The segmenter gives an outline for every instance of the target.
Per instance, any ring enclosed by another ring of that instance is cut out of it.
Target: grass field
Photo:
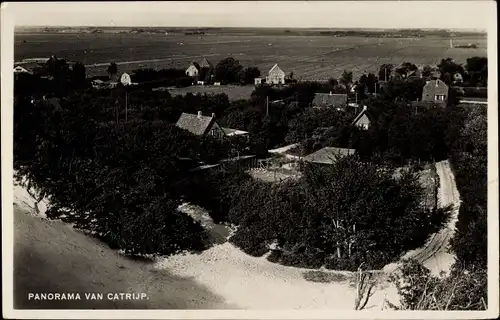
[[[417,38],[343,37],[302,35],[230,34],[187,35],[175,34],[116,34],[108,33],[96,34],[74,33],[15,33],[15,60],[33,57],[47,57],[53,54],[59,57],[84,62],[87,66],[88,75],[104,74],[109,62],[117,62],[120,72],[129,72],[135,69],[147,67],[156,68],[174,67],[186,69],[190,62],[205,57],[214,64],[226,57],[232,56],[245,66],[256,65],[264,75],[277,62],[288,75],[292,71],[297,79],[310,80],[325,80],[331,77],[338,78],[344,70],[352,71],[356,79],[364,72],[375,72],[381,64],[388,63],[397,64],[408,61],[418,64],[433,64],[444,58],[450,57],[462,63],[471,56],[487,56],[486,37],[455,36],[453,41],[454,45],[474,43],[479,47],[474,49],[450,48],[449,39],[435,37]]]
[[[185,95],[186,93],[199,94],[218,94],[223,93],[227,95],[229,100],[231,101],[243,99],[248,99],[251,95],[251,93],[255,90],[255,86],[251,85],[239,86],[230,85],[216,86],[205,86],[198,85],[182,88],[157,88],[163,90],[168,90],[171,95]]]

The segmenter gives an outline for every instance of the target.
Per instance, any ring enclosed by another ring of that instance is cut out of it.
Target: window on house
[[[440,101],[444,101],[445,99],[445,95],[435,95],[435,100]]]

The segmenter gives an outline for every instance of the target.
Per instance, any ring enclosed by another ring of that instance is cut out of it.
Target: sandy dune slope
[[[15,206],[14,221],[14,309],[40,309],[51,308],[86,309],[90,308],[101,309],[129,308],[192,309],[235,308],[224,303],[222,299],[191,279],[174,276],[167,271],[152,268],[152,263],[131,261],[103,244],[59,221],[47,221],[30,215]],[[101,301],[85,300],[82,295],[86,292],[98,292],[102,293],[117,292],[145,292],[150,300],[134,301],[121,300],[114,302],[106,299]],[[29,292],[48,293],[80,293],[83,300],[37,301],[27,299]]]

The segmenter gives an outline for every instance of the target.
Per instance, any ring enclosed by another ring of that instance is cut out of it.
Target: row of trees
[[[460,64],[451,58],[442,59],[438,65],[434,66],[426,65],[420,70],[422,77],[426,79],[433,78],[437,78],[442,80],[449,85],[453,84],[466,87],[486,87],[488,75],[488,61],[486,57],[479,57],[475,56],[467,59],[465,64]],[[410,62],[405,62],[397,66],[390,64],[384,64],[379,67],[378,78],[381,81],[388,81],[395,78],[400,79],[407,77],[411,72],[415,72],[419,69],[416,65]],[[454,74],[460,74],[461,78],[454,78]]]

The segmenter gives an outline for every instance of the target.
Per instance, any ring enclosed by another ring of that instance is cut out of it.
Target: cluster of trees
[[[88,88],[85,66],[81,63],[77,62],[71,66],[66,60],[52,56],[49,60],[34,71],[34,75],[26,74],[21,74],[17,75],[14,85],[14,94],[20,96],[29,96],[42,94],[47,94],[57,96],[64,96],[70,92],[77,90]]]
[[[220,82],[223,84],[253,84],[255,78],[260,77],[261,73],[259,69],[253,66],[243,67],[238,60],[232,57],[227,57],[216,64],[214,71],[215,80]]]
[[[420,207],[423,191],[413,170],[405,171],[400,178],[394,178],[392,170],[378,165],[362,162],[354,156],[341,159],[333,166],[317,167],[305,166],[302,178],[281,184],[273,184],[256,181],[234,169],[228,169],[210,172],[191,189],[195,196],[190,200],[207,208],[214,220],[238,225],[238,232],[229,240],[250,255],[260,256],[272,250],[269,260],[292,266],[316,268],[324,265],[328,268],[355,270],[361,262],[372,268],[378,268],[395,259],[405,251],[423,244],[429,234],[440,228],[447,216],[447,210],[431,211]],[[196,196],[200,194],[200,190],[210,190],[208,195],[197,202]]]
[[[423,78],[427,79],[431,78],[436,79],[440,79],[449,85],[454,85],[466,87],[486,87],[488,75],[487,71],[488,67],[488,61],[486,57],[472,57],[467,59],[464,65],[458,63],[451,58],[441,59],[440,63],[436,66],[425,65],[420,71]],[[405,62],[396,67],[391,64],[384,64],[379,67],[378,78],[381,81],[387,81],[397,79],[403,79],[419,69],[415,64],[409,62]],[[461,78],[454,78],[454,74],[460,74]]]
[[[227,157],[231,147],[209,137],[198,138],[160,118],[148,119],[138,114],[125,121],[122,113],[116,118],[114,102],[109,96],[84,95],[80,97],[76,93],[61,102],[61,109],[56,109],[48,104],[32,102],[28,99],[15,100],[14,151],[14,163],[18,176],[23,178],[43,196],[49,196],[51,205],[46,215],[51,218],[61,218],[98,237],[114,248],[122,249],[132,254],[168,254],[187,249],[197,250],[206,247],[206,235],[203,229],[188,216],[177,211],[184,191],[185,180],[192,168],[199,162],[213,162]],[[194,161],[183,161],[185,157]]]

